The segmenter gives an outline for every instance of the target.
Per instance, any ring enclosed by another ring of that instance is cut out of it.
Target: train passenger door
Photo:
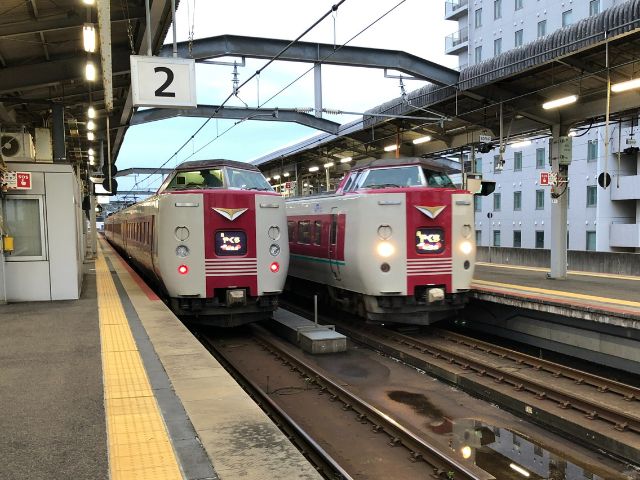
[[[335,280],[339,281],[341,280],[339,263],[337,259],[338,237],[338,230],[339,226],[338,221],[338,207],[331,207],[331,219],[329,236],[328,249],[329,265]]]

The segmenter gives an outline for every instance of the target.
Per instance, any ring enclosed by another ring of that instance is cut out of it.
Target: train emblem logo
[[[212,207],[212,209],[224,217],[231,221],[233,221],[243,214],[249,208],[240,208],[236,209],[232,208],[220,208]]]
[[[437,253],[443,250],[443,238],[442,232],[431,229],[423,230],[418,230],[416,233],[416,247],[419,252],[424,252]]]
[[[432,219],[434,219],[447,207],[445,206],[415,206],[417,209],[428,217]]]

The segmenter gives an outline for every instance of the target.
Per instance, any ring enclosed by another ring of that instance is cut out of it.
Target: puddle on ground
[[[388,397],[392,400],[410,406],[419,415],[429,417],[435,419],[439,419],[443,417],[442,411],[432,404],[425,395],[411,392],[395,390],[388,392]]]
[[[510,430],[490,425],[471,419],[451,420],[443,416],[442,411],[437,407],[423,394],[397,390],[388,392],[388,397],[392,400],[412,407],[417,414],[432,419],[428,424],[429,431],[448,438],[450,447],[459,455],[459,460],[472,462],[498,479],[505,480],[517,479],[542,480],[604,480],[604,478],[562,456],[545,449],[542,445]]]
[[[489,425],[473,419],[464,419],[451,422],[450,445],[459,454],[461,459],[472,462],[482,469],[500,479],[522,479],[537,480],[541,479],[556,480],[582,480],[586,479],[599,480],[604,479],[588,469],[574,463],[564,456],[551,452],[538,443],[507,429]]]

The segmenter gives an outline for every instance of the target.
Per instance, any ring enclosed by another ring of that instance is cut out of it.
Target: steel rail
[[[473,371],[480,375],[491,378],[498,383],[510,384],[516,391],[525,391],[535,395],[539,399],[545,399],[553,402],[564,409],[571,409],[581,412],[588,418],[593,420],[600,419],[610,423],[617,430],[622,431],[629,430],[640,434],[640,418],[630,412],[623,412],[599,402],[579,395],[553,388],[550,384],[528,378],[525,374],[507,371],[503,368],[491,366],[449,349],[426,343],[398,333],[386,331],[376,332],[376,335],[383,336],[395,342],[456,365],[468,371]]]
[[[328,478],[338,480],[354,480],[351,476],[312,438],[283,410],[269,397],[267,393],[254,382],[246,378],[234,367],[232,363],[206,336],[194,330],[194,334],[201,342],[216,358],[243,388],[287,436],[313,464],[317,468]]]
[[[394,445],[402,445],[411,452],[412,459],[416,461],[420,460],[424,461],[433,467],[435,475],[445,478],[484,480],[496,479],[483,470],[471,465],[465,465],[453,457],[432,446],[377,408],[342,387],[317,370],[298,359],[270,341],[261,327],[253,326],[256,335],[272,353],[301,373],[308,376],[311,382],[315,383],[322,389],[331,394],[333,399],[341,401],[346,409],[350,409],[357,413],[361,420],[367,420],[372,423],[376,431],[383,431],[391,438],[390,443]],[[453,478],[449,475],[453,473]]]
[[[526,365],[536,370],[545,371],[557,377],[562,377],[572,380],[577,384],[585,384],[594,387],[601,392],[609,392],[622,396],[625,401],[640,401],[640,389],[629,385],[549,361],[532,356],[459,334],[438,329],[434,329],[434,333],[447,340],[495,355],[502,359],[509,359],[520,365]]]

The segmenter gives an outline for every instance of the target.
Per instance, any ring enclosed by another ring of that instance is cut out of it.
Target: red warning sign
[[[17,189],[28,190],[32,188],[31,173],[29,172],[16,172],[16,184],[15,188]]]
[[[540,179],[539,184],[542,186],[549,186],[550,184],[550,173],[548,172],[540,172]]]

